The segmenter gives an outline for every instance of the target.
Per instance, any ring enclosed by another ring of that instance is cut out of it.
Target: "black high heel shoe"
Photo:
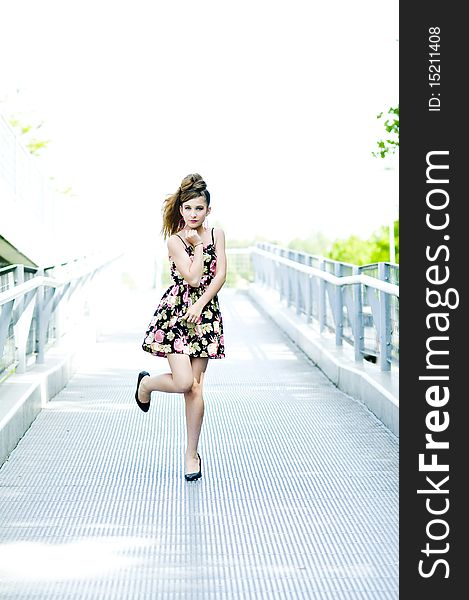
[[[202,475],[201,458],[198,452],[197,454],[199,459],[199,471],[194,473],[185,474],[185,477],[186,481],[194,481],[200,478],[201,478]]]
[[[138,394],[139,386],[141,381],[144,376],[150,376],[150,374],[149,373],[145,371],[141,371],[138,376],[137,385],[135,395],[135,399],[137,403],[137,404],[142,411],[146,412],[149,410],[150,406],[151,398],[148,403],[142,403],[138,398]]]

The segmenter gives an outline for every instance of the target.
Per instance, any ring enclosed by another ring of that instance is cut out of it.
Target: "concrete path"
[[[340,391],[257,309],[243,292],[223,289],[220,299],[225,328],[227,359],[210,361],[206,377],[205,416],[199,448],[202,458],[203,478],[190,484],[184,480],[185,425],[183,396],[154,394],[150,411],[142,414],[133,400],[136,375],[143,367],[154,373],[167,371],[167,360],[146,355],[139,346],[160,294],[137,294],[119,299],[102,327],[98,345],[87,354],[68,386],[43,410],[0,470],[0,599],[15,600],[254,599],[398,599],[398,441],[368,410]]]

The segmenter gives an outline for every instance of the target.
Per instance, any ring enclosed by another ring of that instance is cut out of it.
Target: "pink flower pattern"
[[[213,242],[204,247],[204,268],[199,288],[193,288],[186,282],[178,271],[173,260],[170,260],[170,268],[173,281],[162,297],[146,331],[142,345],[143,350],[157,356],[164,357],[171,353],[186,354],[196,357],[205,357],[216,359],[225,357],[223,323],[217,294],[205,305],[197,324],[189,324],[180,318],[186,313],[188,307],[194,303],[205,291],[216,273],[216,248]],[[189,245],[185,248],[192,260],[193,254],[193,247]]]
[[[154,341],[160,343],[164,340],[164,331],[163,331],[160,329],[154,333]]]
[[[176,352],[181,352],[181,354],[184,350],[184,346],[185,346],[184,342],[182,338],[176,338],[173,345]]]

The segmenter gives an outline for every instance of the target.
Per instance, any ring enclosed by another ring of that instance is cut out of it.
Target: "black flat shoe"
[[[146,412],[149,410],[150,406],[150,401],[147,403],[142,403],[138,398],[138,394],[139,386],[141,381],[144,376],[150,375],[149,373],[145,371],[141,371],[138,376],[137,385],[135,395],[135,399],[137,403],[137,404],[142,411]]]
[[[199,460],[199,470],[198,472],[185,474],[185,477],[186,481],[194,481],[200,478],[201,478],[202,474],[201,463],[201,458],[199,454],[200,453],[197,453]]]

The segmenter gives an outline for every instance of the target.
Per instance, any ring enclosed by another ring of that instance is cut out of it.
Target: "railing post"
[[[43,284],[37,288],[36,313],[37,319],[36,342],[36,353],[37,351],[36,362],[42,365],[45,361],[45,327],[47,327],[44,311],[44,302],[45,288]],[[44,276],[44,269],[40,268],[37,272],[37,276]]]
[[[287,278],[288,284],[287,306],[289,307],[294,303],[295,285],[295,281],[293,280],[293,276],[292,269],[285,265],[285,270]],[[289,258],[289,259],[293,260],[292,256],[293,252],[291,250],[287,250],[285,254],[286,254],[285,258]]]
[[[295,270],[296,286],[296,314],[299,315],[301,314],[301,308],[302,288],[302,278],[304,274],[297,270]]]
[[[254,279],[254,283],[259,283],[258,266],[257,256],[255,252],[253,252],[251,256],[252,263],[253,267]]]
[[[6,341],[8,337],[9,330],[11,318],[13,313],[13,309],[15,301],[11,300],[10,302],[6,303],[1,306],[0,315],[0,358],[3,357]]]
[[[335,304],[334,310],[335,314],[335,340],[336,346],[342,346],[343,332],[343,302],[342,285],[336,285],[334,294]],[[334,273],[336,277],[341,277],[342,273],[342,266],[340,262],[336,262],[334,266]]]
[[[297,300],[297,304],[296,311],[297,315],[301,315],[302,311],[302,307],[303,305],[306,313],[306,302],[304,299],[304,287],[303,282],[306,275],[302,272],[296,270],[296,280]],[[303,253],[298,251],[296,254],[296,261],[300,264],[304,264],[304,258]]]
[[[318,282],[319,291],[318,306],[318,312],[319,330],[321,334],[324,330],[325,326],[326,308],[326,294],[325,283],[324,279],[320,278]],[[319,264],[319,268],[323,271],[325,271],[325,264],[324,260],[320,260]]]
[[[285,266],[280,263],[278,263],[279,284],[280,299],[281,301],[284,299],[285,295],[284,267]]]
[[[312,314],[312,301],[313,303],[312,294],[312,277],[307,274],[304,275],[305,283],[304,287],[305,293],[305,307],[306,323],[311,323],[313,319]]]
[[[24,264],[16,264],[14,272],[14,285],[17,286],[25,282],[24,273]],[[16,310],[19,315],[23,312],[24,298],[22,297],[16,300]]]
[[[305,311],[306,323],[311,323],[312,319],[312,295],[311,276],[305,273],[303,276],[304,280],[304,286],[303,284]],[[310,265],[310,258],[305,254],[304,260],[304,264],[308,266]]]
[[[27,338],[27,333],[23,331],[26,326],[19,317],[16,329],[17,335],[15,335],[16,341],[16,349],[18,364],[15,370],[19,373],[26,373],[26,360]],[[24,265],[19,264],[15,266],[14,282],[15,286],[24,283]],[[19,297],[16,302],[17,306],[17,314],[21,317],[23,313],[24,299]]]
[[[56,307],[54,311],[55,317],[55,336],[58,343],[64,334],[65,329],[64,324],[65,317],[64,315],[65,307],[67,300],[66,300],[70,292],[70,283],[67,283],[61,291]]]
[[[15,348],[15,357],[17,361],[16,371],[19,373],[25,373],[27,364],[26,356],[28,339],[34,310],[34,304],[32,297],[26,305],[24,298],[17,298],[18,302],[18,306],[13,313]],[[24,282],[24,265],[18,265],[15,269],[15,285],[19,284]]]
[[[388,293],[379,290],[379,359],[380,369],[383,371],[389,371],[391,368],[391,342],[390,344],[391,331],[390,299]],[[378,278],[383,281],[389,281],[389,265],[382,262],[378,264]]]
[[[292,276],[291,271],[288,266],[285,265],[285,270],[287,282],[287,306],[289,307],[292,305],[293,301],[293,287]]]
[[[354,353],[356,362],[362,362],[363,358],[364,340],[364,329],[362,309],[362,287],[360,283],[353,285],[353,321],[354,343]],[[360,267],[355,265],[353,268],[353,275],[360,275]]]
[[[268,262],[266,258],[265,261],[268,271],[268,276],[266,281],[266,285],[271,288],[275,290],[277,289],[276,266],[275,260],[269,260]]]

